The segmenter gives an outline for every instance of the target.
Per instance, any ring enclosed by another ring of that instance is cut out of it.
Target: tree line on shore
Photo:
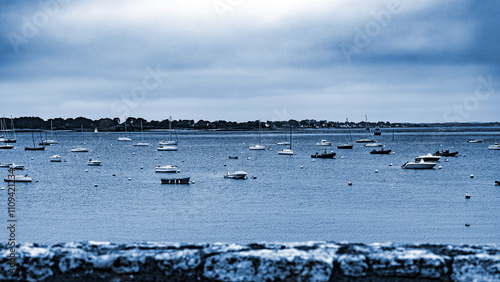
[[[103,118],[96,120],[89,119],[84,117],[70,118],[65,119],[59,118],[49,119],[45,120],[39,117],[20,117],[11,119],[5,117],[3,125],[7,130],[10,129],[13,122],[15,129],[21,129],[26,130],[30,129],[37,130],[81,130],[82,126],[87,132],[96,128],[100,131],[123,131],[126,125],[128,131],[141,131],[141,121],[144,130],[169,129],[169,120],[165,119],[161,121],[154,120],[148,121],[142,118],[128,117],[124,123],[118,118]],[[260,121],[260,127],[264,130],[284,129],[289,127],[296,128],[324,129],[331,128],[364,128],[368,127],[373,128],[424,127],[439,126],[445,127],[458,125],[451,123],[436,123],[430,124],[408,123],[372,122],[345,122],[308,119],[299,121],[291,119],[287,121]],[[240,122],[220,120],[214,121],[200,120],[196,121],[192,120],[172,120],[172,128],[179,129],[208,130],[258,130],[259,126],[259,120],[252,121]],[[499,126],[500,122],[492,122],[490,123],[481,123],[482,126]],[[479,125],[476,123],[469,124],[459,124],[469,126]]]

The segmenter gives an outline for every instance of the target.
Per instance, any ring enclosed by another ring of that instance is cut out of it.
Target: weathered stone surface
[[[458,256],[454,258],[453,264],[453,268],[452,279],[459,281],[500,281],[500,255],[492,255],[481,253],[482,254],[472,255]]]
[[[210,257],[206,261],[203,274],[203,277],[210,280],[223,281],[270,281],[283,280],[310,281],[328,281],[332,273],[334,256],[330,253],[324,250],[309,252],[293,249],[285,249],[283,250],[260,250],[221,254]]]
[[[15,269],[11,270],[12,246],[0,243],[0,280],[19,281],[68,281],[72,280],[87,281],[91,280],[122,281],[136,280],[141,281],[327,281],[411,281],[415,280],[500,281],[500,248],[495,245],[469,245],[397,244],[386,243],[370,245],[328,242],[232,244],[217,243],[211,244],[152,243],[115,244],[104,242],[69,242],[69,243],[49,245],[27,244],[15,246]]]
[[[371,266],[372,273],[377,276],[388,277],[403,277],[426,278],[441,278],[446,276],[449,270],[446,263],[450,261],[450,257],[439,256],[426,250],[408,250],[401,248],[399,248],[393,251],[381,252],[368,255],[368,259]]]

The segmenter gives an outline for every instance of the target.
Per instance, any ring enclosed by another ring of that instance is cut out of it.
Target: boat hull
[[[390,154],[391,152],[391,150],[373,150],[369,153],[372,154]]]
[[[25,147],[25,150],[28,151],[41,151],[45,150],[45,147],[41,146],[43,147]]]
[[[438,164],[432,163],[408,163],[401,166],[405,169],[432,169]]]
[[[353,149],[353,145],[351,144],[344,144],[342,145],[338,145],[337,148],[340,149]]]
[[[162,178],[161,180],[161,184],[189,184],[190,182],[190,177],[186,177],[184,178]]]
[[[313,155],[311,155],[311,158],[316,158],[329,159],[333,159],[336,155],[336,153],[332,152],[330,153],[320,153],[322,154],[317,153]]]
[[[159,151],[178,151],[178,147],[174,146],[161,146],[156,149]]]
[[[490,150],[500,150],[500,146],[494,145],[492,145],[487,148]]]
[[[12,149],[15,147],[12,145],[0,145],[0,149]]]

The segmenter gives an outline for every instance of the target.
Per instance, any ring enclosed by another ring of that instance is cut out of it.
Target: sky
[[[0,9],[0,114],[7,116],[38,116],[44,118],[74,118],[82,116],[94,119],[109,117],[142,117],[148,120],[181,119],[229,120],[233,121],[307,119],[342,121],[362,121],[367,114],[369,121],[412,122],[488,122],[500,120],[500,1],[494,1],[324,0],[295,1],[233,0],[134,1],[128,0],[56,0],[22,1],[3,0]]]

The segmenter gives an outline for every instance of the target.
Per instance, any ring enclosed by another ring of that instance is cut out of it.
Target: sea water
[[[24,147],[32,145],[32,133],[18,133],[14,150],[0,150],[0,162],[12,162],[25,165],[36,183],[16,183],[17,241],[45,243],[92,240],[123,243],[150,241],[199,242],[238,242],[327,240],[371,243],[375,242],[436,243],[500,243],[500,187],[494,185],[494,180],[500,180],[500,151],[488,150],[488,146],[500,141],[500,132],[397,132],[394,136],[387,132],[374,138],[396,154],[370,155],[372,149],[355,143],[353,150],[338,150],[336,145],[346,142],[346,133],[341,130],[326,131],[294,131],[292,139],[293,156],[279,155],[277,150],[288,147],[275,144],[288,138],[287,132],[264,132],[259,143],[266,145],[266,151],[251,151],[248,147],[259,142],[257,132],[216,132],[178,131],[179,151],[157,151],[158,141],[167,139],[168,133],[132,133],[133,142],[118,142],[119,133],[98,133],[58,132],[57,137],[60,144],[48,146],[45,151],[24,151]],[[443,149],[458,150],[458,157],[443,157],[433,170],[409,170],[400,165],[418,156]],[[161,185],[161,177],[190,176],[195,183],[188,185]],[[176,174],[155,173],[154,168],[159,165],[177,165],[180,171]],[[224,173],[244,170],[250,177],[245,180],[224,179]],[[310,156],[325,149],[338,153],[335,159],[314,159]],[[7,221],[7,188],[0,199],[4,206],[3,221]],[[49,163],[49,157],[57,153],[65,160],[60,163]],[[102,167],[86,166],[90,158],[102,160]],[[71,148],[86,147],[92,151],[86,153],[71,153]],[[331,147],[316,146],[323,138],[334,143]],[[132,143],[149,142],[151,147],[133,147]],[[477,138],[485,139],[484,143],[470,144],[467,140]],[[365,132],[353,133],[353,139],[366,137]],[[8,175],[7,168],[0,168],[2,178]],[[464,197],[468,191],[470,199]]]

